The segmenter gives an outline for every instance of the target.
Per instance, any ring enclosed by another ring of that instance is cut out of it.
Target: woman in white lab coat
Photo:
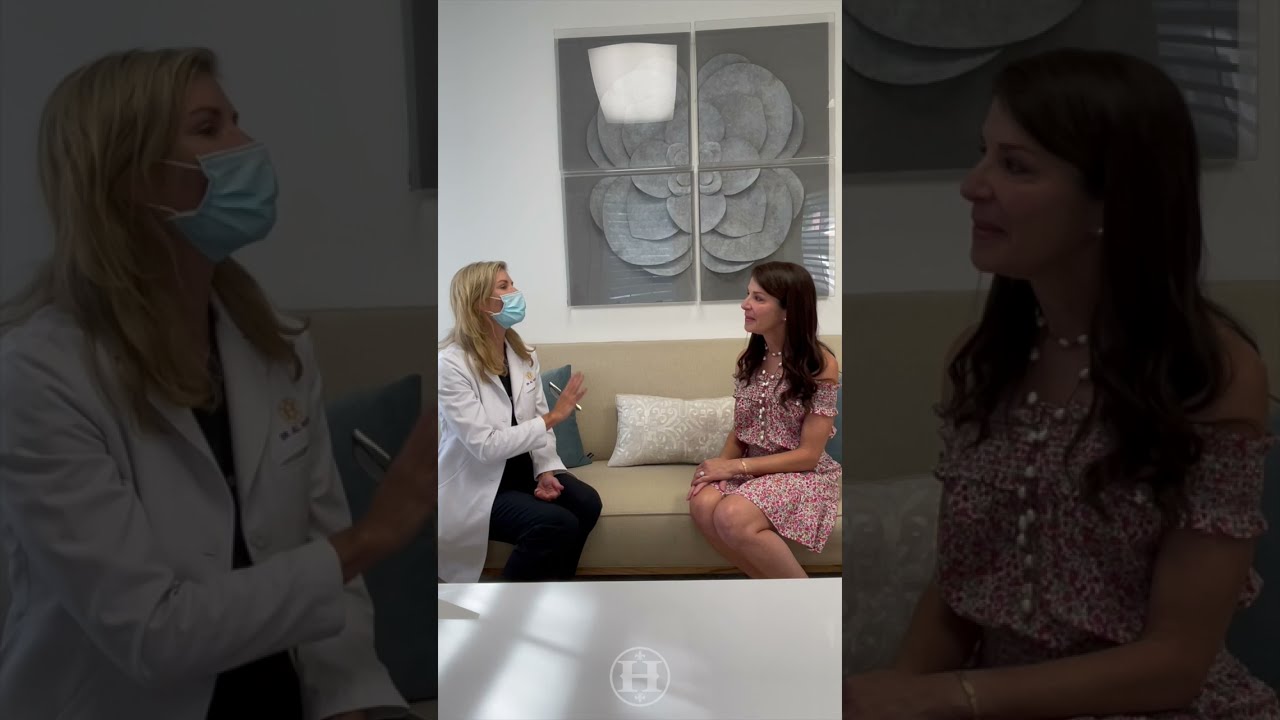
[[[374,652],[371,600],[357,576],[413,538],[434,509],[431,422],[420,421],[364,517],[353,526],[330,446],[321,385],[308,334],[276,314],[258,285],[229,254],[268,235],[275,218],[276,181],[268,155],[239,128],[237,114],[216,80],[216,59],[206,50],[129,51],[104,57],[71,73],[55,88],[43,112],[37,146],[41,183],[54,231],[54,252],[25,295],[7,306],[0,348],[0,540],[9,563],[12,595],[0,648],[0,718],[195,720],[253,717],[362,720],[403,715],[406,706]]]
[[[450,302],[456,324],[442,344],[438,366],[439,413],[443,422],[439,447],[439,571],[442,579],[452,582],[474,582],[479,579],[490,539],[515,545],[501,576],[514,582],[573,578],[583,547],[601,512],[599,493],[567,471],[558,456],[552,427],[568,418],[586,392],[581,373],[576,373],[566,384],[552,409],[548,409],[537,356],[511,327],[524,318],[525,302],[502,262],[477,262],[458,270],[451,283]]]

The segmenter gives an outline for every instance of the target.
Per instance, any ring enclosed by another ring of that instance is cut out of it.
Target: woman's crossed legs
[[[753,578],[803,578],[807,576],[784,539],[778,533],[765,514],[751,501],[740,495],[724,495],[714,484],[703,488],[690,499],[690,512],[698,529],[716,551]]]

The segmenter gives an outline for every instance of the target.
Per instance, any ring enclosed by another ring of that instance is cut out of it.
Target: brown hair
[[[782,400],[798,399],[807,409],[817,388],[816,377],[821,374],[825,363],[822,351],[826,346],[818,340],[817,303],[816,287],[811,274],[806,268],[795,263],[774,261],[760,264],[753,269],[751,276],[765,292],[778,300],[782,309],[786,311],[785,335],[781,369],[787,384]],[[767,350],[763,336],[753,333],[746,348],[739,356],[734,377],[741,382],[748,382],[764,362]]]
[[[994,96],[1038,143],[1079,170],[1085,192],[1103,203],[1105,235],[1099,268],[1101,293],[1090,325],[1090,377],[1095,390],[1088,418],[1072,441],[1072,448],[1095,419],[1114,431],[1115,446],[1086,470],[1085,496],[1096,503],[1100,487],[1115,481],[1148,482],[1161,498],[1179,503],[1186,471],[1198,459],[1202,444],[1189,418],[1219,396],[1228,380],[1224,346],[1215,323],[1222,323],[1253,342],[1225,310],[1206,298],[1199,283],[1204,249],[1199,200],[1199,153],[1192,117],[1177,85],[1155,65],[1121,53],[1064,49],[1025,58],[1006,66],[996,78]],[[942,416],[956,424],[980,423],[979,443],[989,435],[989,421],[1027,371],[1029,353],[1037,338],[1036,299],[1028,281],[1000,276],[994,277],[980,323],[947,370],[955,391]]]

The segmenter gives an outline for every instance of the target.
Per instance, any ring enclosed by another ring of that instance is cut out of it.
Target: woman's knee
[[[703,523],[710,525],[717,506],[723,496],[715,488],[705,487],[689,500],[689,512],[696,522]]]
[[[736,501],[731,501],[729,496],[716,505],[712,519],[715,529],[727,541],[732,541],[745,539],[757,531],[759,513],[750,502],[740,498]]]

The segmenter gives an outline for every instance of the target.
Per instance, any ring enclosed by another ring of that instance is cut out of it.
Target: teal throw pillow
[[[410,703],[437,698],[437,621],[433,613],[423,611],[437,595],[436,527],[431,522],[404,548],[367,571],[363,577],[375,610],[374,642],[376,650],[398,690]],[[352,439],[353,430],[359,430],[395,458],[421,414],[422,377],[410,375],[386,385],[346,395],[326,405],[333,455],[342,479],[353,519],[363,516],[369,507],[379,482],[357,461]]]
[[[584,450],[575,414],[553,428],[556,441],[558,455],[566,468],[574,468],[591,464],[592,458]],[[572,365],[566,365],[552,370],[542,370],[543,391],[549,407],[554,407],[560,393],[551,387],[551,382],[563,390],[572,375]]]

